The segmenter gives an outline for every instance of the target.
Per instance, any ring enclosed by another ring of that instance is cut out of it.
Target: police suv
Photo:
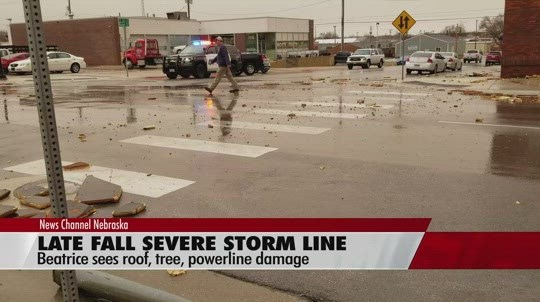
[[[217,62],[211,65],[210,63],[217,55],[217,47],[209,42],[202,42],[194,42],[179,53],[171,56],[166,57],[163,67],[163,73],[165,73],[169,79],[176,79],[179,75],[183,78],[188,78],[192,76],[196,78],[206,78],[210,77],[211,73],[217,72],[219,68]],[[232,73],[239,76],[242,72],[242,64],[240,51],[234,45],[224,45],[227,47],[230,57]]]

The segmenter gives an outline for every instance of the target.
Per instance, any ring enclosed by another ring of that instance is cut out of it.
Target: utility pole
[[[376,25],[376,47],[374,48],[379,48],[379,22],[377,22]]]
[[[475,39],[475,50],[477,50],[478,33],[478,20],[476,20],[476,24]]]
[[[74,15],[71,8],[71,0],[68,0],[68,8],[67,6],[68,11],[68,15],[70,19],[73,19]]]
[[[342,0],[342,10],[341,29],[341,51],[343,51],[344,43],[344,35],[345,17],[345,7],[344,9],[345,4],[345,0]]]
[[[186,0],[187,7],[188,11],[188,20],[191,20],[190,9],[190,5],[192,4],[192,0]]]
[[[145,17],[146,15],[145,9],[144,0],[141,0],[142,12],[142,16]]]
[[[334,27],[334,44],[337,44],[337,37],[336,26],[332,26]]]

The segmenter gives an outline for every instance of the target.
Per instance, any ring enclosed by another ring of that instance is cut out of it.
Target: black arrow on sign
[[[405,29],[409,28],[409,23],[410,19],[406,15],[404,19],[403,16],[400,16],[400,22],[399,26],[402,30],[405,26]],[[405,24],[404,22],[405,20]]]

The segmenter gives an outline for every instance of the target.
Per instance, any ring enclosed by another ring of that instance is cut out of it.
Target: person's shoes
[[[232,93],[236,93],[240,91],[238,88],[233,88],[235,89],[232,89],[228,92]]]
[[[204,87],[205,90],[211,94],[213,93],[213,90],[207,87]]]

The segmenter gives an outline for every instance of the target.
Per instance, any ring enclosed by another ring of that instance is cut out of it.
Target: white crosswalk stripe
[[[300,111],[279,110],[275,109],[261,109],[254,111],[255,113],[271,115],[285,115],[294,114],[295,116],[308,117],[332,118],[349,119],[359,119],[367,117],[369,115],[363,114],[339,113],[320,112]]]
[[[113,183],[122,187],[123,191],[128,193],[155,198],[161,197],[165,195],[186,187],[195,183],[194,181],[155,175],[150,175],[146,173],[141,173],[98,166],[92,166],[88,169],[79,171],[64,171],[64,180],[72,182],[82,184],[87,176],[93,176],[102,180]],[[31,162],[3,169],[6,170],[26,174],[40,176],[46,176],[45,169],[45,164],[43,160],[38,160]],[[65,167],[73,162],[61,162]]]
[[[291,104],[296,105],[302,105],[304,104],[309,107],[309,106],[322,107],[334,107],[338,108],[341,106],[345,108],[362,109],[368,108],[381,109],[391,109],[395,107],[394,105],[378,105],[376,104],[372,105],[364,104],[342,103],[334,103],[314,102],[297,102]]]
[[[397,91],[393,92],[387,91],[349,91],[349,93],[356,94],[362,94],[381,95],[392,95],[401,96],[399,95],[408,96],[421,96],[426,97],[424,96],[429,96],[432,94],[422,93],[417,93],[401,92]]]
[[[312,135],[319,135],[332,129],[328,128],[310,127],[300,126],[284,125],[272,124],[256,123],[235,121],[230,123],[226,123],[226,126],[233,128],[240,129],[258,130],[265,131],[279,132],[292,133]],[[221,125],[219,121],[212,121],[210,122],[197,124],[200,126],[204,126],[211,125],[215,127],[219,127]]]
[[[237,156],[253,158],[259,157],[267,153],[278,150],[277,148],[264,147],[247,145],[236,144],[216,142],[168,137],[153,136],[142,136],[128,139],[121,141],[121,143],[127,143],[150,146],[184,150],[205,152]]]

